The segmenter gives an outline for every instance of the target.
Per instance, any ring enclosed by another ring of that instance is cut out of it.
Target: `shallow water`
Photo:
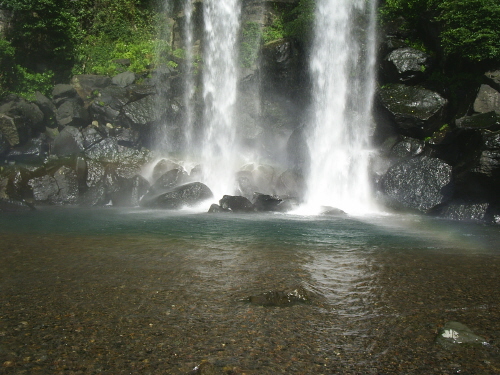
[[[276,214],[218,215],[127,209],[49,209],[0,216],[0,301],[0,374],[186,374],[205,360],[213,365],[213,374],[493,374],[500,373],[499,341],[500,337],[500,231],[499,227],[452,223],[415,216],[309,217]],[[488,341],[492,346],[443,348],[434,342],[438,329],[449,320],[464,323]],[[246,298],[270,291],[290,291],[299,287],[306,289],[311,301],[287,306],[263,306],[249,303]]]

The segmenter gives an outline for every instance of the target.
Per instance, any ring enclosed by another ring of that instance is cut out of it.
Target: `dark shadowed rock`
[[[283,200],[278,197],[259,193],[254,193],[254,197],[253,202],[254,208],[258,211],[280,211],[280,205]]]
[[[177,186],[187,183],[189,179],[188,173],[182,168],[176,168],[169,171],[165,173],[155,181],[155,183],[151,186],[149,194],[155,194],[168,191]]]
[[[423,88],[412,86],[408,86],[401,84],[384,85],[379,91],[380,99],[383,106],[388,112],[391,118],[399,129],[401,133],[408,136],[422,139],[427,136],[431,136],[443,123],[447,101],[437,93]]]
[[[394,145],[391,149],[389,155],[391,157],[400,159],[414,157],[422,154],[425,148],[425,143],[424,141],[409,137],[404,137]]]
[[[223,210],[218,204],[212,204],[209,209],[208,212],[209,213],[216,213],[227,212],[227,210]]]
[[[52,97],[57,106],[58,106],[65,101],[69,100],[70,99],[74,99],[78,96],[77,92],[73,86],[69,84],[59,84],[55,85],[52,91]]]
[[[455,124],[457,128],[462,129],[486,129],[495,131],[496,130],[500,130],[500,115],[493,111],[485,113],[477,114],[470,116],[466,116],[456,120]]]
[[[182,167],[177,163],[170,160],[164,159],[160,159],[155,165],[153,169],[152,176],[152,178],[153,182],[154,182],[164,174],[169,171],[175,169],[182,169]]]
[[[75,89],[82,100],[87,100],[87,98],[93,96],[95,90],[107,87],[111,84],[111,78],[107,76],[101,75],[93,75],[88,74],[84,75],[77,75],[73,76],[71,80],[71,84]]]
[[[396,208],[402,208],[415,210],[426,212],[430,209],[449,200],[452,193],[450,187],[452,168],[447,164],[439,159],[423,156],[404,161],[391,167],[382,178],[380,182],[380,189],[387,199],[389,204]]]
[[[35,94],[35,102],[40,109],[44,115],[45,122],[46,126],[51,127],[51,128],[56,126],[55,119],[55,114],[56,108],[53,102],[48,98],[39,92],[37,91]]]
[[[240,196],[236,196],[224,195],[222,199],[219,202],[219,204],[223,210],[226,210],[234,212],[250,212],[255,211],[254,206],[251,201],[244,197]]]
[[[199,182],[194,182],[177,187],[168,192],[164,193],[150,199],[146,198],[146,197],[141,200],[140,205],[144,207],[163,209],[179,209],[186,206],[194,206],[214,197],[213,194],[207,186]]]
[[[126,118],[134,125],[147,125],[159,120],[161,117],[161,113],[158,109],[156,100],[154,96],[148,96],[146,97],[128,104],[123,108],[123,112]]]
[[[0,131],[2,134],[4,139],[8,142],[10,146],[17,146],[20,142],[20,138],[14,118],[11,117],[4,114],[0,113]]]

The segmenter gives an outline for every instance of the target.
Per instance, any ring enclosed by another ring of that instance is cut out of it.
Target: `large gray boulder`
[[[437,130],[441,127],[444,122],[447,100],[442,97],[437,93],[426,89],[414,86],[408,86],[401,84],[391,84],[380,87],[379,94],[381,103],[398,129],[401,133],[408,136],[422,139],[433,134]]]
[[[56,121],[60,128],[64,128],[65,126],[69,126],[82,127],[88,125],[90,118],[89,114],[87,110],[80,99],[65,100],[56,110]]]
[[[423,156],[403,161],[389,168],[379,183],[380,190],[391,207],[418,211],[426,213],[432,208],[449,200],[452,194],[450,186],[452,171],[452,167],[439,159]]]
[[[389,53],[384,60],[383,69],[383,73],[387,81],[392,82],[415,82],[423,78],[431,66],[431,57],[424,52],[408,47],[396,49]]]
[[[53,144],[52,153],[58,156],[69,156],[78,154],[84,150],[83,140],[83,136],[81,132],[78,128],[71,126],[67,126],[55,137]]]

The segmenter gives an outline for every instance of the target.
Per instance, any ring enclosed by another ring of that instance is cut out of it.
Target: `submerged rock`
[[[458,322],[452,321],[446,323],[442,329],[440,330],[436,339],[436,342],[446,348],[450,348],[456,345],[462,344],[477,345],[490,345],[484,338],[473,333],[471,329],[465,325]]]
[[[264,306],[272,306],[283,307],[292,306],[299,303],[311,303],[310,293],[300,286],[294,289],[287,291],[276,291],[272,290],[261,294],[248,297],[248,298],[244,300],[254,304]]]

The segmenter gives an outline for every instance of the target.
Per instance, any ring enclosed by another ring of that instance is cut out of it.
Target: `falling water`
[[[369,136],[372,125],[371,112],[374,83],[375,43],[375,1],[357,0],[317,0],[315,35],[310,63],[310,67],[313,83],[312,115],[310,121],[311,127],[308,141],[311,154],[311,164],[306,197],[306,205],[308,209],[317,210],[322,206],[332,206],[350,213],[362,213],[372,210],[368,167],[370,156]]]
[[[185,78],[184,103],[186,110],[186,115],[184,129],[187,150],[192,150],[194,146],[194,130],[193,126],[194,118],[194,104],[193,100],[195,91],[195,86],[193,74],[193,64],[194,60],[193,55],[194,42],[193,33],[193,24],[192,20],[193,12],[193,7],[192,0],[186,0],[184,7],[185,21],[184,27],[186,59]]]
[[[237,45],[240,23],[240,0],[205,0],[204,5],[205,37],[204,53],[203,94],[205,104],[204,121],[204,134],[201,152],[203,167],[204,182],[211,188],[216,197],[225,194],[232,194],[234,189],[234,180],[236,165],[236,134],[233,117],[234,109],[237,97],[236,93],[237,85]]]

